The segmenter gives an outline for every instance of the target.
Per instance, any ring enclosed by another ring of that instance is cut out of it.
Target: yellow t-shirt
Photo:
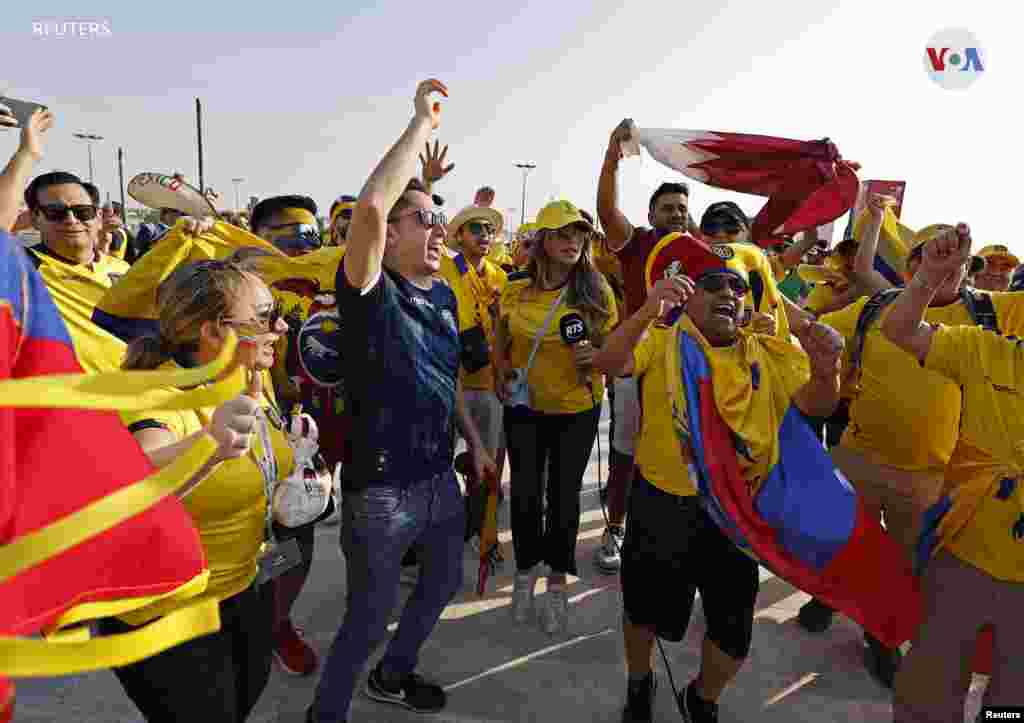
[[[767,337],[741,330],[736,343],[726,347],[704,346],[714,386],[716,404],[724,420],[746,446],[747,455],[736,455],[744,478],[756,483],[777,461],[777,429],[793,395],[809,378],[809,369],[806,357],[798,347],[777,337]],[[636,462],[645,479],[664,491],[681,496],[697,494],[690,457],[683,449],[674,428],[666,353],[668,344],[675,343],[675,329],[652,325],[634,351],[633,360],[641,391],[641,428],[636,447]]]
[[[887,312],[887,308],[866,334],[860,372],[860,392],[855,392],[856,384],[843,386],[851,393],[850,420],[840,445],[860,452],[880,463],[910,471],[938,471],[944,468],[953,453],[960,425],[961,396],[959,386],[940,374],[920,366],[913,357],[894,345],[881,334],[881,320]],[[1001,331],[1008,334],[1024,335],[1024,295],[1012,293],[991,293]],[[823,316],[820,320],[842,334],[851,350],[858,317],[867,301],[865,297],[837,312]],[[960,302],[941,307],[930,307],[925,314],[925,321],[949,325],[974,325],[967,310]]]
[[[263,474],[251,453],[241,458],[225,461],[218,466],[182,500],[197,528],[208,560],[210,579],[204,596],[224,600],[237,594],[251,585],[257,573],[257,564],[265,536],[265,520],[267,501]],[[122,413],[122,421],[134,431],[144,426],[160,426],[172,432],[179,440],[201,430],[212,420],[213,408],[186,411]],[[271,423],[268,427],[278,469],[279,480],[287,477],[294,469],[294,456],[284,432]],[[145,609],[150,619],[169,613],[173,607],[156,605]],[[264,409],[272,407],[271,397],[265,396],[263,402]],[[259,451],[260,434],[253,437],[255,451]],[[129,625],[146,622],[124,616]],[[174,368],[174,362],[169,362],[161,368]],[[268,419],[275,419],[275,414],[268,414]]]
[[[29,257],[37,267],[69,331],[78,361],[86,372],[114,371],[120,369],[127,347],[121,340],[97,326],[92,320],[93,311],[107,290],[131,268],[126,262],[108,255],[102,255],[99,261],[88,264],[75,264],[47,252],[46,248],[40,245],[28,250]]]
[[[834,302],[835,292],[833,288],[822,283],[817,283],[812,289],[805,302],[805,306],[808,310],[817,315],[825,308]]]
[[[974,515],[949,543],[947,549],[959,558],[1004,581],[1024,583],[1024,491],[1017,489],[1002,500],[997,494],[1003,477],[1015,476],[1017,486],[1024,484],[1024,351],[1020,341],[1007,339],[975,326],[943,326],[934,334],[926,363],[927,369],[943,376],[963,389],[963,405],[960,441],[947,468],[946,479],[955,486],[972,485],[982,494]]]
[[[634,375],[638,380],[641,397],[641,428],[636,442],[635,460],[641,474],[646,480],[659,489],[678,496],[696,496],[697,491],[691,472],[691,459],[684,449],[674,429],[667,380],[667,366],[665,360],[665,347],[674,336],[671,328],[651,325],[633,352]]]
[[[589,376],[594,394],[581,382],[571,349],[561,338],[560,319],[567,314],[580,312],[576,309],[568,307],[564,298],[554,314],[541,341],[528,377],[531,409],[548,414],[578,413],[591,409],[603,399],[605,390],[603,375],[594,370]],[[531,279],[518,279],[507,284],[500,301],[500,319],[508,323],[511,347],[509,354],[511,367],[522,369],[526,367],[536,334],[540,329],[563,289],[544,291],[531,288]],[[601,277],[606,308],[611,312],[598,333],[591,328],[588,335],[593,345],[597,336],[606,336],[617,322],[618,316],[614,296],[608,283]]]
[[[458,304],[460,332],[480,325],[493,349],[494,327],[491,311],[501,296],[507,282],[507,273],[491,260],[484,258],[481,272],[466,264],[466,273],[462,273],[454,257],[444,253],[439,274],[454,291]],[[493,366],[489,364],[471,375],[460,367],[460,375],[464,389],[481,390],[493,390]]]

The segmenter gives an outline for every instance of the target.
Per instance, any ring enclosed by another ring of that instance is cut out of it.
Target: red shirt
[[[623,318],[630,316],[642,307],[647,297],[645,267],[649,255],[657,243],[659,236],[655,229],[645,228],[636,228],[626,245],[620,250],[614,253],[618,256],[622,269],[625,291],[625,300],[627,313]]]

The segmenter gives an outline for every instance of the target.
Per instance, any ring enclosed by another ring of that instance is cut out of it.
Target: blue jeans
[[[327,658],[316,694],[316,719],[321,723],[345,721],[356,682],[377,643],[383,636],[398,597],[401,559],[414,543],[419,546],[421,570],[418,582],[403,611],[398,628],[381,662],[386,673],[402,675],[414,671],[420,648],[437,623],[441,613],[463,584],[465,505],[452,469],[441,475],[403,487],[374,486],[360,492],[343,495],[341,541],[347,568],[347,603],[345,617]]]

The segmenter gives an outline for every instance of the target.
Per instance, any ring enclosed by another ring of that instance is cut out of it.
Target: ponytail
[[[147,335],[135,339],[129,344],[123,366],[125,370],[151,370],[157,368],[171,358],[166,347],[158,336],[152,335]]]

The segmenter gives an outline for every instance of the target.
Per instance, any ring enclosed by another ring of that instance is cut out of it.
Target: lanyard
[[[273,492],[278,479],[278,470],[276,456],[270,439],[269,426],[266,412],[261,408],[256,417],[255,425],[260,447],[259,452],[254,445],[251,450],[253,458],[260,470],[264,479],[264,489],[266,497],[265,532],[266,541],[272,545],[276,542],[272,527],[273,511]]]

